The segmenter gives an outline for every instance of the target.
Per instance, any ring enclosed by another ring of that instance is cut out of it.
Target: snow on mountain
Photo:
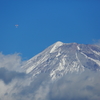
[[[55,51],[56,49],[62,45],[63,45],[63,43],[59,41],[56,43],[55,43],[53,47],[50,51],[50,53],[56,52]]]
[[[22,68],[26,73],[31,75],[33,77],[41,73],[45,73],[49,72],[50,74],[51,79],[54,80],[57,78],[62,76],[67,73],[78,72],[84,71],[85,69],[98,70],[100,69],[100,47],[95,45],[88,45],[73,43],[63,43],[59,41],[55,43],[49,47],[39,54],[27,61],[26,65],[22,66]]]

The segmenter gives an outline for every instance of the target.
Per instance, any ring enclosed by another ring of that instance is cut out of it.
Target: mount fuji
[[[47,48],[43,51],[27,61],[16,71],[16,69],[8,73],[16,72],[14,79],[9,82],[8,84],[1,83],[6,87],[4,92],[0,95],[0,100],[10,100],[58,100],[100,100],[100,80],[99,82],[100,74],[100,46],[96,45],[72,43],[63,43],[59,41],[52,45]],[[9,71],[6,67],[4,70]]]
[[[73,43],[63,43],[59,41],[55,43],[49,47],[39,54],[27,61],[27,62],[24,66],[20,67],[23,69],[21,70],[24,70],[26,74],[30,74],[33,77],[41,73],[50,73],[50,76],[52,80],[54,80],[59,77],[62,76],[67,73],[78,72],[84,71],[86,69],[94,70],[95,71],[100,70],[100,47],[96,45],[88,45]]]

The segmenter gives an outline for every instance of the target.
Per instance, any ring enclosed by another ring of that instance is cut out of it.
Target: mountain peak
[[[58,42],[54,43],[52,48],[50,52],[50,53],[54,52],[57,48],[63,45],[64,43],[60,41],[56,41]]]
[[[54,44],[60,44],[64,42],[58,41]]]
[[[51,79],[55,80],[56,79],[58,78],[56,77],[62,76],[67,73],[72,72],[80,72],[85,70],[86,69],[96,70],[100,70],[100,47],[95,46],[93,45],[89,45],[74,43],[63,43],[59,41],[55,43],[46,49],[42,52],[37,55],[29,60],[28,60],[26,65],[22,66],[22,69],[25,70],[26,74],[31,74],[29,75],[35,76],[39,74],[40,73],[45,72],[49,72],[50,74]]]

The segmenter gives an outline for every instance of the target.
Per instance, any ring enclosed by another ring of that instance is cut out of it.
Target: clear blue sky
[[[2,52],[5,54],[12,54],[16,52],[21,53],[23,58],[28,59],[32,57],[40,52],[49,46],[57,41],[63,41],[61,42],[68,43],[75,42],[83,44],[89,44],[93,43],[93,40],[97,40],[100,39],[100,0],[0,0],[0,52]],[[14,26],[18,24],[19,25],[17,28]]]

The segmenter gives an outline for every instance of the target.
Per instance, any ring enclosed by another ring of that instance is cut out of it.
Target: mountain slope
[[[30,75],[35,76],[40,73],[45,73],[49,72],[52,79],[56,79],[58,77],[62,76],[67,73],[78,72],[84,71],[86,69],[95,70],[95,71],[100,69],[100,47],[95,45],[88,45],[73,43],[63,43],[59,41],[49,47],[39,54],[27,61],[26,65],[22,66],[22,69],[28,74],[32,74]]]

